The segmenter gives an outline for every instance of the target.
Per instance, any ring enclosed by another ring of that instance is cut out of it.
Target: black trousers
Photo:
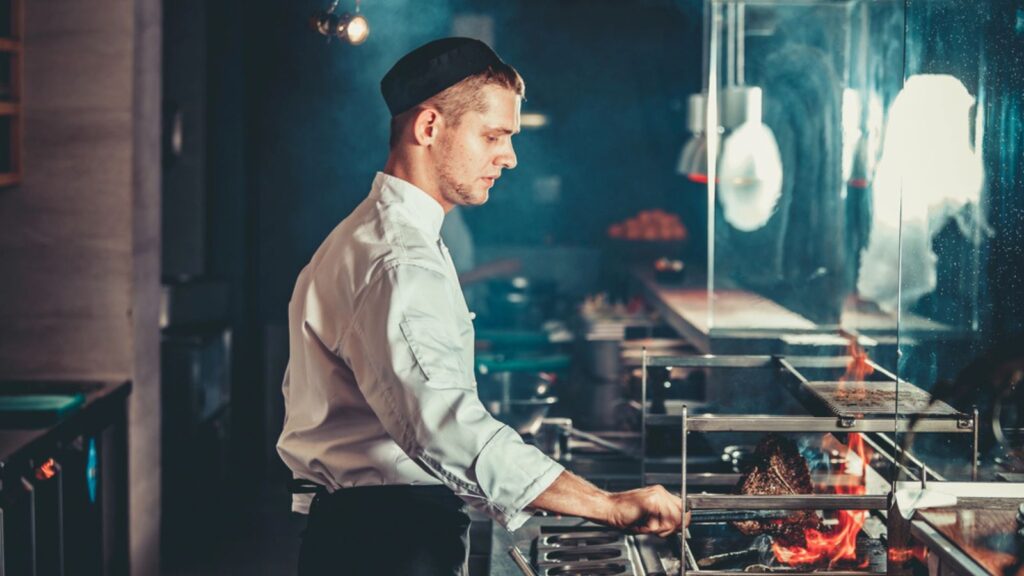
[[[334,494],[320,493],[314,497],[300,547],[298,576],[468,576],[469,520],[463,501],[444,486],[371,486],[338,490]]]

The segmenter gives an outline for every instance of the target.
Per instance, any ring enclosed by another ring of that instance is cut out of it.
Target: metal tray
[[[897,395],[896,381],[856,381],[852,382],[830,381],[811,381],[803,385],[836,415],[863,418],[885,417],[890,418],[897,412],[907,417],[922,416],[958,418],[962,414],[946,403],[933,400],[930,394],[915,385],[901,381]]]

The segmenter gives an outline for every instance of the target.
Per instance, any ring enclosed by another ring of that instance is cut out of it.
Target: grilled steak
[[[763,495],[811,494],[814,490],[806,461],[800,454],[794,442],[786,438],[771,433],[762,439],[756,450],[750,467],[741,477],[738,487],[740,494]],[[820,529],[821,521],[816,512],[812,510],[794,512],[783,520],[755,520],[732,523],[743,533],[749,535],[768,533],[784,546],[805,545],[804,531],[808,528]]]

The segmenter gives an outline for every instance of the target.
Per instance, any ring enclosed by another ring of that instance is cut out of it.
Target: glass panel
[[[898,202],[872,206],[871,186],[880,151],[885,113],[902,84],[903,3],[715,2],[711,6],[707,123],[721,128],[708,134],[709,166],[709,202],[714,208],[709,234],[709,324],[718,336],[753,330],[773,334],[809,334],[815,337],[790,338],[769,345],[774,352],[829,355],[847,354],[852,336],[865,336],[858,342],[871,349],[871,359],[895,371]],[[860,256],[880,222],[887,228],[875,239],[892,242],[892,250],[878,250],[866,264]],[[877,280],[888,275],[894,279],[888,284]],[[873,299],[857,297],[865,289]]]
[[[1024,348],[1020,340],[1024,322],[1024,279],[1021,274],[1024,257],[1024,178],[1021,98],[1024,93],[1024,13],[1017,3],[990,0],[968,3],[945,0],[907,2],[906,82],[891,110],[879,175],[886,169],[902,182],[902,281],[899,377],[931,393],[934,403],[945,403],[968,415],[979,409],[980,480],[1024,479],[1021,437]],[[972,478],[972,434],[918,435],[902,439],[915,454],[951,481]]]
[[[885,493],[893,473],[884,456],[892,447],[878,442],[878,434],[891,432],[895,424],[899,305],[899,193],[878,199],[874,189],[887,113],[903,84],[904,4],[899,1],[859,2],[712,2],[710,6],[706,125],[718,128],[707,131],[709,224],[708,320],[712,352],[723,354],[774,354],[782,357],[783,374],[760,426],[766,431],[801,416],[804,430],[819,432],[793,437],[815,480],[812,491],[823,494],[863,495]],[[775,561],[788,566],[867,567],[856,538],[868,516],[860,509],[825,513],[829,527],[822,538],[804,536],[802,543],[777,542],[773,548]],[[745,398],[765,399],[727,381],[708,380],[708,398],[730,413],[743,410]],[[850,433],[837,427],[840,420],[872,434]],[[790,413],[771,410],[797,399]]]

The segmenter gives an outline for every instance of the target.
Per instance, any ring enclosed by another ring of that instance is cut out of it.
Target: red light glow
[[[51,457],[41,464],[35,471],[35,475],[38,480],[44,481],[53,478],[56,474],[56,463]]]

